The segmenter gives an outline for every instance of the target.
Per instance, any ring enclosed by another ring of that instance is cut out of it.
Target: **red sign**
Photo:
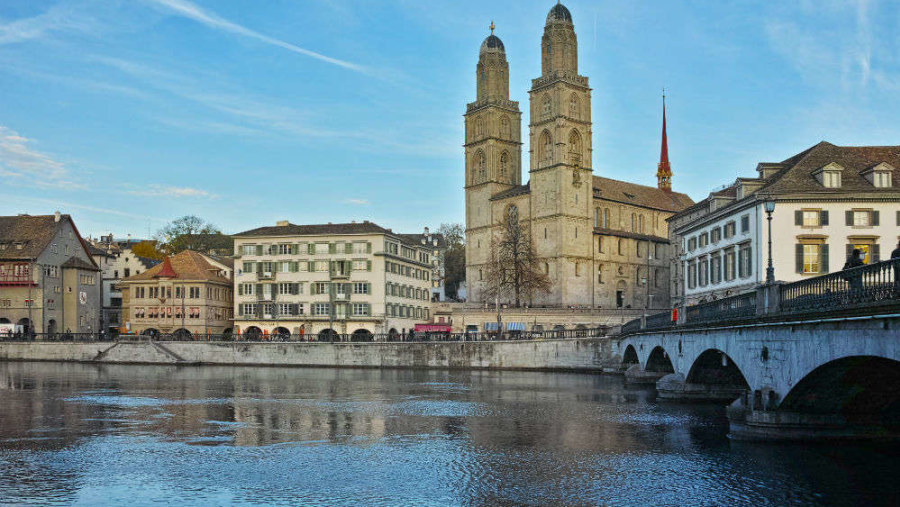
[[[414,330],[416,333],[423,332],[434,332],[451,333],[451,326],[447,325],[433,324],[416,324]]]

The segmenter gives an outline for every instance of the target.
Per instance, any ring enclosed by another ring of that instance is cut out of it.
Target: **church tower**
[[[593,231],[590,218],[592,199],[591,96],[587,77],[578,74],[577,40],[570,11],[559,2],[549,11],[541,43],[542,75],[532,81],[530,93],[530,185],[532,204],[532,233],[539,257],[545,258],[545,268],[554,284],[546,304],[583,304],[591,301],[592,256]]]
[[[476,70],[476,101],[468,104],[465,116],[465,181],[466,211],[467,263],[467,280],[477,281],[481,278],[478,271],[489,261],[491,237],[491,197],[500,192],[521,185],[521,113],[517,102],[509,100],[509,68],[503,43],[493,32],[495,27],[491,22],[491,33],[482,43]]]
[[[667,141],[666,124],[665,93],[663,93],[663,113],[662,138],[660,160],[658,166],[658,170],[656,174],[658,181],[658,188],[668,191],[671,191],[671,184],[672,174],[668,154]]]

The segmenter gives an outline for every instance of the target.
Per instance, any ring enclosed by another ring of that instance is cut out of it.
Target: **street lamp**
[[[763,196],[764,201],[763,203],[765,211],[767,215],[768,227],[768,263],[766,271],[766,284],[770,285],[775,282],[772,252],[772,214],[775,208],[775,200],[771,195],[767,194]]]

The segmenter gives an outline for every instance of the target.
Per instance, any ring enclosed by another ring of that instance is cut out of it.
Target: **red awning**
[[[451,326],[443,324],[416,324],[414,330],[416,332],[442,332],[451,333]]]

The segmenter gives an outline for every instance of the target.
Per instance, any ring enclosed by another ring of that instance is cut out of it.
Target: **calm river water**
[[[727,424],[722,407],[657,404],[652,391],[625,388],[620,377],[557,373],[408,371],[215,367],[109,366],[45,363],[0,363],[0,504],[146,505],[154,503],[206,505],[626,505],[899,505],[897,449],[837,446],[775,446],[732,443],[726,438]]]

